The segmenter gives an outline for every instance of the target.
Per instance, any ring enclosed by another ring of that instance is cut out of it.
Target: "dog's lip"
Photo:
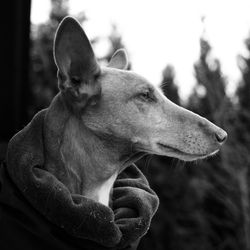
[[[174,153],[185,156],[190,156],[199,157],[199,158],[208,156],[211,154],[193,154],[185,152],[176,148],[172,146],[171,146],[158,142],[157,144],[161,147],[166,148],[164,149],[172,150],[169,152]],[[216,152],[210,153],[213,154],[215,153],[219,150],[214,151]]]

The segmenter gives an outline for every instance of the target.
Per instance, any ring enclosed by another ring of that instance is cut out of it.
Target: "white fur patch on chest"
[[[107,206],[108,206],[109,202],[109,200],[110,192],[117,177],[117,174],[114,174],[105,182],[100,186],[97,192],[97,196],[98,202],[99,202]]]

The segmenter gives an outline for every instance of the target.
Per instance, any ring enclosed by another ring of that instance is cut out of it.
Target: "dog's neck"
[[[108,205],[110,191],[117,176],[119,169],[117,165],[119,164],[117,157],[113,152],[108,152],[101,140],[90,131],[75,117],[71,116],[67,121],[64,128],[63,138],[62,138],[60,150],[64,165],[68,173],[70,191],[73,192],[78,193],[102,203]]]
[[[131,151],[131,146],[126,142],[122,141],[118,138],[112,138],[112,135],[99,134],[87,128],[79,118],[72,114],[65,104],[60,94],[54,99],[46,114],[44,128],[45,150],[45,168],[54,175],[68,188],[71,193],[83,195],[96,201],[108,206],[109,200],[110,192],[119,172],[140,158],[142,154],[136,154]]]

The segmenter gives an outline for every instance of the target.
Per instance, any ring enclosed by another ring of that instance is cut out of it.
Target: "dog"
[[[65,17],[57,29],[54,42],[54,57],[58,70],[58,84],[60,90],[48,108],[38,112],[30,122],[9,141],[6,162],[0,166],[0,221],[1,249],[65,249],[114,249],[136,249],[140,240],[150,227],[151,220],[158,208],[159,200],[142,173],[133,163],[146,154],[154,154],[173,157],[186,161],[206,158],[217,152],[228,137],[226,132],[202,117],[174,104],[163,95],[160,89],[138,74],[127,70],[128,64],[127,54],[122,48],[114,54],[107,67],[101,67],[97,61],[90,43],[79,23],[71,17]]]
[[[173,103],[165,97],[160,89],[138,74],[127,70],[128,64],[127,54],[124,49],[118,50],[113,56],[107,67],[100,67],[97,61],[90,43],[79,23],[71,17],[66,17],[60,24],[56,33],[54,44],[54,57],[58,70],[58,80],[60,92],[54,99],[50,107],[51,113],[51,125],[60,114],[54,112],[56,106],[61,106],[63,102],[67,106],[68,118],[64,126],[64,132],[60,151],[65,164],[73,172],[77,172],[84,180],[84,186],[80,185],[81,181],[76,181],[73,176],[70,186],[72,192],[79,192],[92,199],[108,206],[109,202],[110,192],[118,174],[133,162],[146,154],[153,154],[174,157],[186,161],[191,161],[208,157],[217,153],[227,137],[227,133],[206,119]]]

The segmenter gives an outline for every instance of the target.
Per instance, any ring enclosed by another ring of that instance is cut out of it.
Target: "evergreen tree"
[[[116,25],[114,24],[113,23],[111,33],[108,38],[111,46],[107,54],[105,59],[109,62],[114,53],[119,49],[125,47],[123,43],[122,38],[120,34]]]
[[[54,36],[59,23],[68,13],[68,0],[51,0],[51,9],[47,23],[32,26],[31,38],[30,61],[30,81],[31,91],[33,95],[30,104],[29,112],[30,118],[38,111],[48,106],[52,99],[58,91],[57,84],[57,69],[53,57],[53,46]]]
[[[228,150],[224,149],[220,154],[210,160],[199,163],[199,167],[192,178],[197,184],[196,189],[200,190],[200,180],[205,183],[208,188],[200,198],[201,209],[199,213],[206,225],[205,233],[206,231],[206,240],[212,249],[244,249],[242,237],[243,228],[242,227],[242,212],[241,193],[238,180],[234,170],[235,166],[229,167],[228,162],[224,159],[228,158]],[[200,39],[201,51],[199,61],[194,65],[195,69],[197,84],[193,93],[189,99],[189,108],[207,118],[218,125],[225,128],[228,132],[228,125],[229,111],[235,109],[226,94],[225,89],[225,81],[222,75],[218,60],[211,60],[211,48],[209,44],[206,40]],[[229,138],[232,136],[229,132]]]
[[[175,72],[173,66],[169,65],[167,65],[163,71],[162,74],[162,78],[161,87],[165,96],[170,100],[179,105],[180,104],[180,100],[178,92],[178,88],[176,84],[175,83]]]
[[[230,136],[226,147],[225,148],[225,161],[230,168],[234,170],[236,176],[237,176],[240,193],[240,198],[242,209],[242,221],[243,229],[242,236],[243,234],[242,240],[245,245],[245,249],[250,250],[250,237],[249,239],[250,231],[250,55],[250,37],[245,40],[245,44],[248,51],[248,57],[240,57],[241,60],[240,69],[242,73],[242,79],[236,91],[236,95],[238,102],[233,109],[229,110],[226,122]]]
[[[200,53],[200,57],[198,61],[194,66],[196,79],[197,79],[197,84],[194,89],[194,93],[190,96],[189,101],[188,108],[206,117],[210,120],[215,122],[217,120],[216,118],[221,112],[221,108],[225,107],[223,104],[228,101],[225,91],[225,81],[222,75],[221,70],[220,63],[217,59],[209,61],[211,51],[211,47],[209,43],[204,39],[200,39],[200,46],[201,50]],[[216,122],[221,122],[220,120]]]
[[[240,56],[242,65],[240,67],[242,74],[242,80],[237,90],[237,95],[239,103],[240,108],[250,111],[250,103],[249,99],[250,95],[250,58],[249,56],[247,57]],[[249,54],[250,52],[250,37],[245,40],[245,44]]]
[[[118,30],[117,26],[114,24],[113,23],[111,33],[109,34],[108,39],[110,45],[109,50],[108,50],[106,55],[102,58],[100,58],[98,59],[106,64],[108,64],[108,63],[112,57],[115,52],[119,49],[124,48],[126,49],[122,39],[121,35]],[[128,70],[131,70],[132,66],[131,65],[131,61],[129,61]]]

